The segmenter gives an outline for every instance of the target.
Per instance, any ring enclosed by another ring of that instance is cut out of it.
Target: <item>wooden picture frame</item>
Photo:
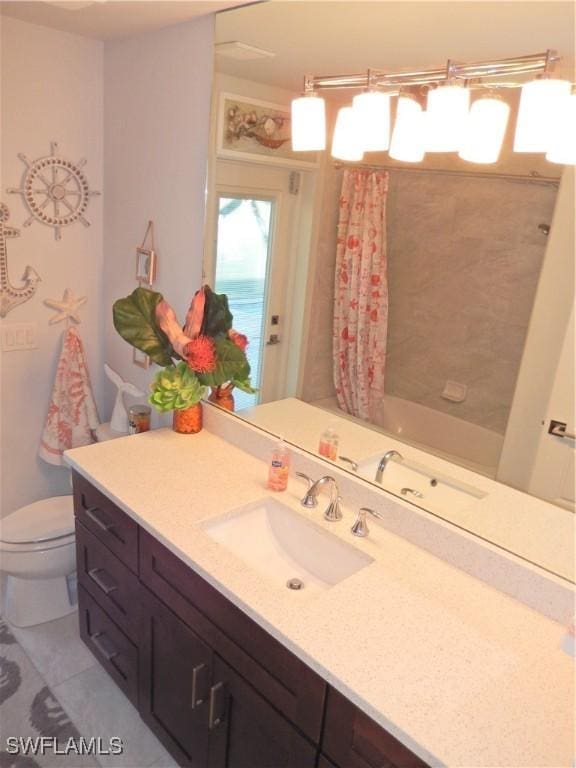
[[[294,152],[291,147],[290,136],[290,107],[221,91],[219,99],[216,144],[217,157],[301,168],[316,168],[319,164],[319,152]]]
[[[150,359],[148,355],[137,349],[133,347],[133,363],[139,367],[147,370],[150,366]]]
[[[136,278],[140,284],[145,284],[150,286],[154,283],[156,276],[156,271],[157,261],[156,252],[152,249],[146,249],[142,247],[137,247],[136,252]]]

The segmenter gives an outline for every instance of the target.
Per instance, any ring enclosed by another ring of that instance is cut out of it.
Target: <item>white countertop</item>
[[[465,485],[473,487],[486,494],[482,499],[472,499],[469,505],[456,509],[446,509],[441,516],[453,523],[509,550],[557,575],[575,582],[576,515],[572,512],[515,489],[374,430],[294,398],[287,398],[250,408],[239,416],[260,427],[283,436],[312,453],[317,453],[320,434],[330,425],[334,425],[340,437],[338,453],[359,462],[392,449],[401,452],[407,462],[429,468],[431,473],[447,476]],[[349,469],[343,462],[335,462],[342,469]]]
[[[265,489],[267,465],[206,430],[197,435],[180,435],[166,429],[68,451],[66,457],[70,464],[114,500],[122,509],[351,700],[431,765],[463,768],[571,768],[576,754],[574,731],[574,660],[560,649],[567,629],[373,523],[369,539],[357,540],[349,532],[354,513],[344,504],[344,520],[336,524],[323,521],[321,509],[306,510],[298,504],[305,484],[291,477],[287,492],[275,495]],[[294,592],[265,579],[215,542],[198,523],[272,494],[319,526],[374,557],[374,563],[319,595]]]

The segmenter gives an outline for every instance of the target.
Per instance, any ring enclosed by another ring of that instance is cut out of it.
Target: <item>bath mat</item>
[[[90,755],[78,754],[83,748],[80,734],[43,679],[21,647],[12,633],[8,624],[0,616],[0,768],[97,768],[98,762]],[[17,747],[19,754],[11,754]]]

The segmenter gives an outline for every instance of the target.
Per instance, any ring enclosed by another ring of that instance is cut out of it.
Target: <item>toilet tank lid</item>
[[[73,499],[70,495],[44,499],[20,508],[0,520],[0,541],[15,544],[47,541],[72,534],[74,530],[74,518]]]

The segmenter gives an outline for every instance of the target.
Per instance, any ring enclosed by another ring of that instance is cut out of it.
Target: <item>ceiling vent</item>
[[[222,56],[233,59],[243,61],[264,58],[272,58],[276,53],[237,41],[217,43],[215,49],[216,53]]]

